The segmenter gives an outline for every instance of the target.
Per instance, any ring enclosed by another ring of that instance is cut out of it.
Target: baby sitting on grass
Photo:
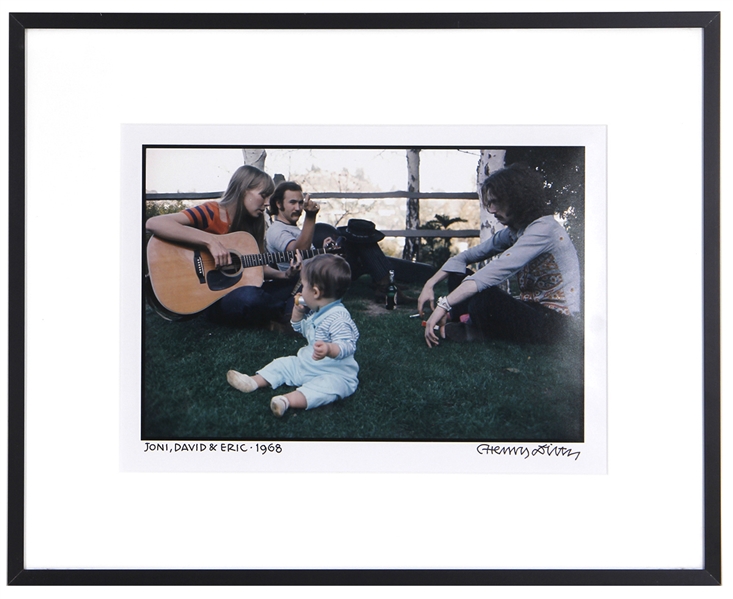
[[[231,369],[227,374],[227,382],[238,390],[247,393],[269,386],[274,389],[282,385],[294,386],[298,389],[284,395],[277,395],[271,399],[270,408],[276,416],[281,417],[290,407],[312,409],[352,395],[357,388],[359,367],[354,358],[359,332],[349,313],[341,301],[351,282],[350,268],[346,260],[334,254],[322,254],[303,262],[301,271],[302,293],[305,306],[296,301],[292,310],[291,323],[295,331],[301,333],[308,340],[308,345],[300,349],[296,356],[279,357],[250,377]]]

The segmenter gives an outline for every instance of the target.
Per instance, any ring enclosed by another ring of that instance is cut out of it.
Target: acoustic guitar
[[[221,242],[229,250],[232,265],[216,268],[213,257],[205,250],[164,240],[154,236],[148,241],[147,254],[149,277],[153,293],[160,304],[168,311],[182,316],[195,314],[205,309],[232,291],[243,286],[261,286],[264,280],[264,265],[276,266],[277,263],[289,263],[295,256],[295,252],[258,253],[259,248],[253,236],[246,232],[236,232],[218,236]],[[341,249],[335,245],[324,249],[307,250],[301,252],[303,259],[326,253],[338,253]]]

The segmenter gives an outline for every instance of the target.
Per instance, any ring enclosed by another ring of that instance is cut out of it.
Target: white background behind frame
[[[632,496],[637,490],[636,483],[644,479],[644,468],[655,468],[661,459],[663,468],[668,476],[677,463],[677,457],[670,460],[667,452],[674,448],[661,449],[649,455],[640,450],[648,446],[645,442],[635,448],[626,444],[628,440],[620,442],[621,448],[615,448],[616,443],[612,435],[610,442],[612,450],[617,449],[623,456],[622,460],[611,464],[612,470],[611,475],[615,489],[620,493],[625,489]],[[114,124],[121,122],[120,115],[132,112],[152,112],[156,117],[166,111],[159,106],[151,106],[144,108],[133,101],[126,107],[121,99],[119,104],[114,103],[110,106],[95,106],[91,109],[101,112],[89,118],[86,114],[80,121],[92,121],[94,125],[103,124],[103,131],[90,131],[88,127],[84,129],[94,141],[111,133],[114,137]],[[603,95],[599,93],[597,111],[607,114],[610,118],[602,119],[611,126],[615,124],[620,126],[627,139],[635,139],[640,142],[646,139],[647,125],[647,115],[641,114],[627,106],[612,110],[602,105]],[[58,459],[57,463],[63,466],[67,457],[71,454],[83,456],[84,468],[97,467],[103,468],[108,462],[111,457],[104,451],[91,454],[88,449],[90,444],[83,441],[81,433],[77,438],[70,435],[62,447],[53,448],[55,452],[60,449],[63,455]],[[643,2],[627,3],[619,2],[605,7],[610,10],[638,10],[648,6],[650,10],[670,10],[674,9],[689,10],[720,10],[716,3],[662,2]],[[114,143],[103,143],[97,150],[98,160],[93,161],[93,165],[102,170],[112,168],[114,171],[114,165],[109,165],[109,157],[115,154]],[[621,177],[619,173],[611,169],[610,174],[610,196],[622,195],[620,190],[631,183],[628,179]],[[659,98],[659,109],[662,114],[654,115],[660,120],[667,119],[672,123],[677,123],[679,112],[674,111],[674,106],[666,105],[667,98]],[[552,10],[587,10],[589,6],[576,2],[555,2]],[[623,86],[624,78],[622,74],[616,73],[619,78],[617,90],[606,97],[611,105],[618,100],[623,100],[619,95],[623,96]],[[618,505],[616,511],[626,516],[633,516],[634,506],[633,502],[630,498],[629,501]],[[172,485],[173,492],[188,488],[188,485],[182,485],[177,477],[160,477],[166,481],[165,486]],[[544,7],[532,2],[517,3],[516,10],[526,6],[528,10],[540,10]],[[618,381],[619,385],[614,389],[616,382],[612,375],[611,386],[612,395],[616,393],[623,393],[625,381]],[[149,492],[153,496],[160,486],[150,477],[145,477],[146,483],[153,483],[152,489],[145,488],[144,492]],[[134,118],[132,119],[124,119],[125,122],[160,122],[160,118]],[[684,451],[695,445],[686,438],[680,439],[678,436],[675,447],[679,448],[680,443],[684,443]],[[664,589],[665,596],[688,596],[679,594],[685,589]],[[73,471],[72,478],[74,483],[84,481],[87,477],[80,472]],[[624,432],[637,433],[641,436],[645,434],[653,436],[655,431],[638,431],[634,427],[632,430],[624,429]],[[498,6],[491,3],[481,3],[482,10],[501,10]],[[664,147],[665,139],[655,139],[652,147],[659,149]],[[424,477],[416,477],[412,479],[413,485],[422,486],[426,480]],[[95,415],[110,415],[108,408],[101,405]],[[63,162],[63,166],[69,167],[72,160],[60,160],[68,157],[56,155],[54,159]],[[120,502],[130,498],[135,498],[135,494],[131,492],[120,498]],[[59,5],[49,6],[47,2],[44,10],[60,10]],[[562,592],[564,597],[573,590],[563,589],[555,589],[557,593]],[[108,485],[110,481],[104,478],[97,481],[97,485]],[[36,3],[22,2],[20,4],[39,6],[45,4],[42,2]],[[464,5],[471,5],[467,10],[477,10],[476,3],[469,3]],[[629,373],[630,384],[634,374],[639,374],[632,368]],[[138,7],[149,11],[153,6],[147,2],[144,7]],[[623,55],[624,51],[623,47],[618,47],[615,51]],[[609,146],[613,147],[619,140],[611,139]],[[63,195],[57,195],[57,201],[61,202],[65,201]],[[653,593],[656,589],[645,589],[645,595]],[[693,480],[689,483],[693,486],[699,486],[697,480]],[[126,5],[126,9],[133,9],[134,3]],[[613,342],[611,346],[612,358],[611,362],[613,367]],[[74,4],[78,6],[86,3],[64,3],[69,5]],[[601,597],[605,589],[597,589]],[[502,589],[502,593],[511,593],[511,590]],[[689,164],[695,167],[695,160],[690,160]],[[616,249],[611,238],[611,250]],[[600,9],[603,2],[593,8]],[[58,481],[58,477],[51,476],[52,480]],[[378,479],[366,476],[373,482]],[[671,519],[671,522],[677,522],[676,516]],[[658,543],[663,544],[665,539],[660,539]],[[115,188],[113,184],[108,188],[112,190]],[[200,117],[191,121],[201,121]],[[102,389],[106,386],[102,384],[98,387]],[[79,589],[75,589],[74,593],[80,593]],[[676,136],[676,141],[681,142],[680,138]],[[107,393],[100,391],[100,396]],[[621,365],[626,363],[625,357]],[[18,589],[10,589],[11,593]],[[553,111],[548,106],[547,111]],[[613,262],[610,268],[613,272]],[[691,147],[695,150],[694,142]],[[108,197],[107,190],[104,198]],[[357,484],[356,489],[362,488]],[[136,542],[131,538],[130,543]],[[98,151],[101,147],[105,151]],[[725,211],[725,202],[722,207]],[[663,241],[672,241],[664,238]],[[182,4],[179,9],[184,9]],[[671,114],[666,114],[668,109]],[[623,472],[619,477],[618,472]],[[79,114],[77,111],[71,114]],[[614,191],[614,185],[618,186]],[[645,377],[650,373],[644,373]],[[424,5],[423,10],[428,8]],[[102,185],[103,189],[108,186]],[[669,416],[664,414],[665,419]],[[607,513],[603,512],[604,518]],[[170,119],[177,121],[181,119]],[[616,472],[612,471],[617,467]],[[86,489],[87,485],[81,488]],[[435,514],[431,515],[435,519]],[[194,106],[193,113],[196,111]],[[28,10],[27,6],[23,7]]]

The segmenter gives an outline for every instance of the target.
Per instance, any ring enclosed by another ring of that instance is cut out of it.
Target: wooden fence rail
[[[478,200],[478,194],[474,192],[422,192],[391,191],[387,192],[313,192],[308,194],[314,199],[382,199],[399,198],[422,199],[457,200]],[[145,193],[145,201],[180,200],[196,200],[217,199],[222,197],[223,192],[179,192],[175,193]]]
[[[421,229],[399,230],[391,230],[379,229],[387,237],[434,238],[466,238],[479,237],[480,232],[476,229],[466,229],[462,230],[456,229]]]
[[[317,192],[309,194],[312,199],[383,199],[398,198],[421,199],[458,200],[478,200],[478,194],[474,192],[421,192],[392,191],[388,192]],[[427,238],[466,238],[479,237],[480,232],[476,229],[455,230],[451,229],[423,229],[387,230],[379,229],[388,237]],[[222,198],[223,192],[180,192],[176,193],[145,193],[145,200],[149,202],[156,201],[168,201],[189,200],[200,201]]]

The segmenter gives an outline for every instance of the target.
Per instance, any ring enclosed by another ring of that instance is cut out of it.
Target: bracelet
[[[441,308],[447,312],[451,312],[451,306],[445,296],[442,296],[438,298],[437,303],[437,307]]]

